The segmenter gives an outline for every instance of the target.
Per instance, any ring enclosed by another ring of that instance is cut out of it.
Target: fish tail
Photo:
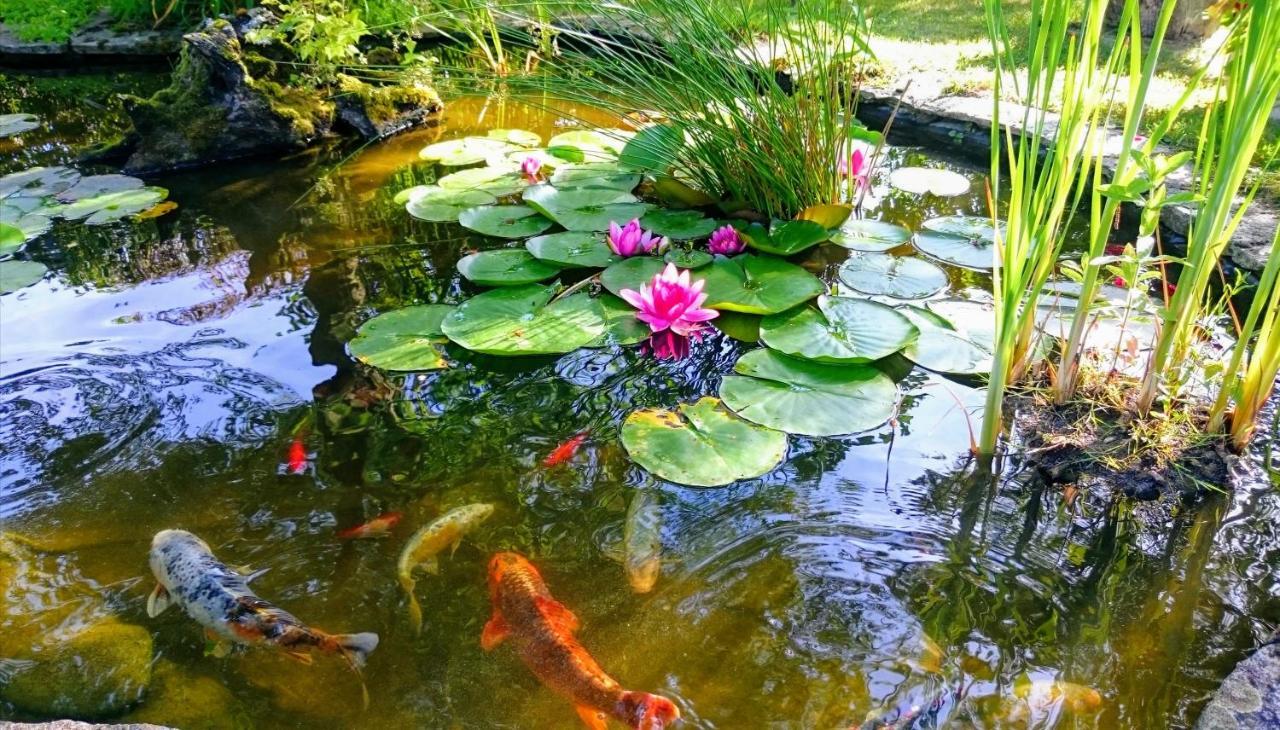
[[[638,730],[663,730],[673,725],[680,717],[679,710],[672,701],[664,697],[644,692],[624,691],[618,701],[617,713],[629,726]]]
[[[363,633],[332,635],[328,637],[333,650],[340,652],[352,667],[357,670],[364,666],[370,653],[378,646],[379,638],[376,633],[367,632]]]
[[[409,619],[415,635],[421,634],[421,628],[423,620],[422,608],[413,593],[410,593],[408,607]]]

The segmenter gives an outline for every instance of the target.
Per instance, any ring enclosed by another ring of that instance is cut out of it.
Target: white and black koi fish
[[[154,535],[149,558],[151,570],[159,583],[147,600],[147,615],[155,617],[173,602],[220,640],[243,645],[266,645],[278,647],[300,660],[309,661],[311,648],[326,653],[339,653],[355,668],[362,667],[369,653],[375,649],[379,640],[376,633],[330,634],[307,626],[292,615],[257,596],[249,587],[247,578],[216,558],[206,543],[191,533],[181,530],[164,530]]]

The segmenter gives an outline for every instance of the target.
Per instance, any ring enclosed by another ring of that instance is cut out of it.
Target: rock
[[[153,668],[151,686],[142,705],[120,719],[126,722],[143,724],[151,723],[176,727],[186,730],[234,730],[248,725],[247,721],[240,717],[235,697],[223,684],[212,677],[190,673],[172,661],[160,659]]]
[[[86,57],[108,57],[141,59],[170,57],[179,53],[182,43],[182,31],[175,29],[156,30],[148,29],[121,30],[116,27],[117,23],[108,12],[104,11],[85,27],[72,35],[68,45],[73,54]]]
[[[111,717],[119,714],[141,699],[151,680],[152,639],[150,633],[141,627],[122,623],[115,619],[104,619],[63,640],[50,642],[19,658],[23,663],[0,688],[0,697],[26,713],[49,717],[70,716],[89,719]]]
[[[26,723],[0,722],[0,730],[174,730],[170,728],[149,724],[98,724],[69,720],[59,720],[51,722],[35,723]]]
[[[419,124],[440,111],[443,105],[437,93],[424,83],[409,81],[400,84],[387,86],[374,86],[345,75],[339,78],[340,93],[336,98],[337,117],[342,124],[367,140],[382,138]]]
[[[1273,730],[1280,726],[1280,636],[1237,665],[1220,686],[1194,726],[1196,730]]]

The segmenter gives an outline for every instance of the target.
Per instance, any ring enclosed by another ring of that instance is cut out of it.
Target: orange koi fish
[[[306,470],[307,464],[307,452],[301,436],[297,436],[292,442],[288,453],[287,464],[287,473],[293,475],[301,474]]]
[[[544,684],[573,701],[580,717],[590,730],[607,730],[607,717],[613,717],[635,730],[662,730],[679,720],[679,710],[669,699],[653,694],[626,690],[603,670],[573,636],[579,625],[577,617],[552,597],[536,568],[523,555],[506,552],[495,555],[490,561],[488,578],[493,614],[484,627],[481,638],[482,649],[489,651],[507,639],[511,639],[521,659]]]
[[[360,525],[343,530],[337,533],[337,538],[345,540],[354,539],[380,538],[389,536],[391,530],[404,516],[399,512],[389,512],[378,516]]]
[[[557,466],[566,462],[574,456],[588,436],[588,432],[581,432],[570,438],[555,448],[542,462],[545,467],[552,467]]]

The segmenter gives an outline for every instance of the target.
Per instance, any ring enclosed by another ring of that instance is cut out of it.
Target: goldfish
[[[338,539],[359,539],[388,537],[391,529],[404,517],[401,512],[387,512],[360,525],[337,532]]]
[[[415,582],[412,576],[415,569],[420,566],[433,576],[439,572],[437,554],[449,546],[455,551],[463,536],[488,518],[494,511],[493,504],[475,503],[453,509],[415,532],[403,549],[398,560],[398,579],[409,600],[410,621],[416,633],[420,632],[422,621],[421,608],[414,594]]]
[[[307,463],[307,452],[302,437],[300,436],[294,438],[289,449],[286,467],[288,474],[295,475],[301,474],[306,471]]]
[[[294,658],[307,663],[311,661],[310,650],[342,655],[353,668],[358,670],[378,644],[377,633],[331,634],[308,626],[286,611],[257,596],[247,585],[250,580],[217,559],[205,542],[190,532],[170,529],[161,531],[154,536],[148,561],[158,584],[147,599],[147,614],[153,618],[175,603],[223,644],[258,645],[278,647]]]
[[[603,670],[573,636],[580,623],[575,615],[553,598],[538,571],[523,555],[503,551],[490,560],[488,578],[493,614],[482,630],[481,647],[488,652],[510,638],[520,657],[539,680],[558,693],[572,700],[579,716],[590,730],[607,730],[606,717],[612,717],[637,730],[662,730],[680,719],[679,710],[671,700],[655,694],[626,690]]]
[[[654,491],[646,489],[637,490],[629,506],[624,527],[623,563],[629,584],[636,593],[647,593],[652,589],[658,579],[661,567],[661,506]]]
[[[576,453],[588,436],[588,432],[582,432],[573,436],[558,446],[548,454],[542,462],[544,467],[553,467],[564,463],[571,459]]]

